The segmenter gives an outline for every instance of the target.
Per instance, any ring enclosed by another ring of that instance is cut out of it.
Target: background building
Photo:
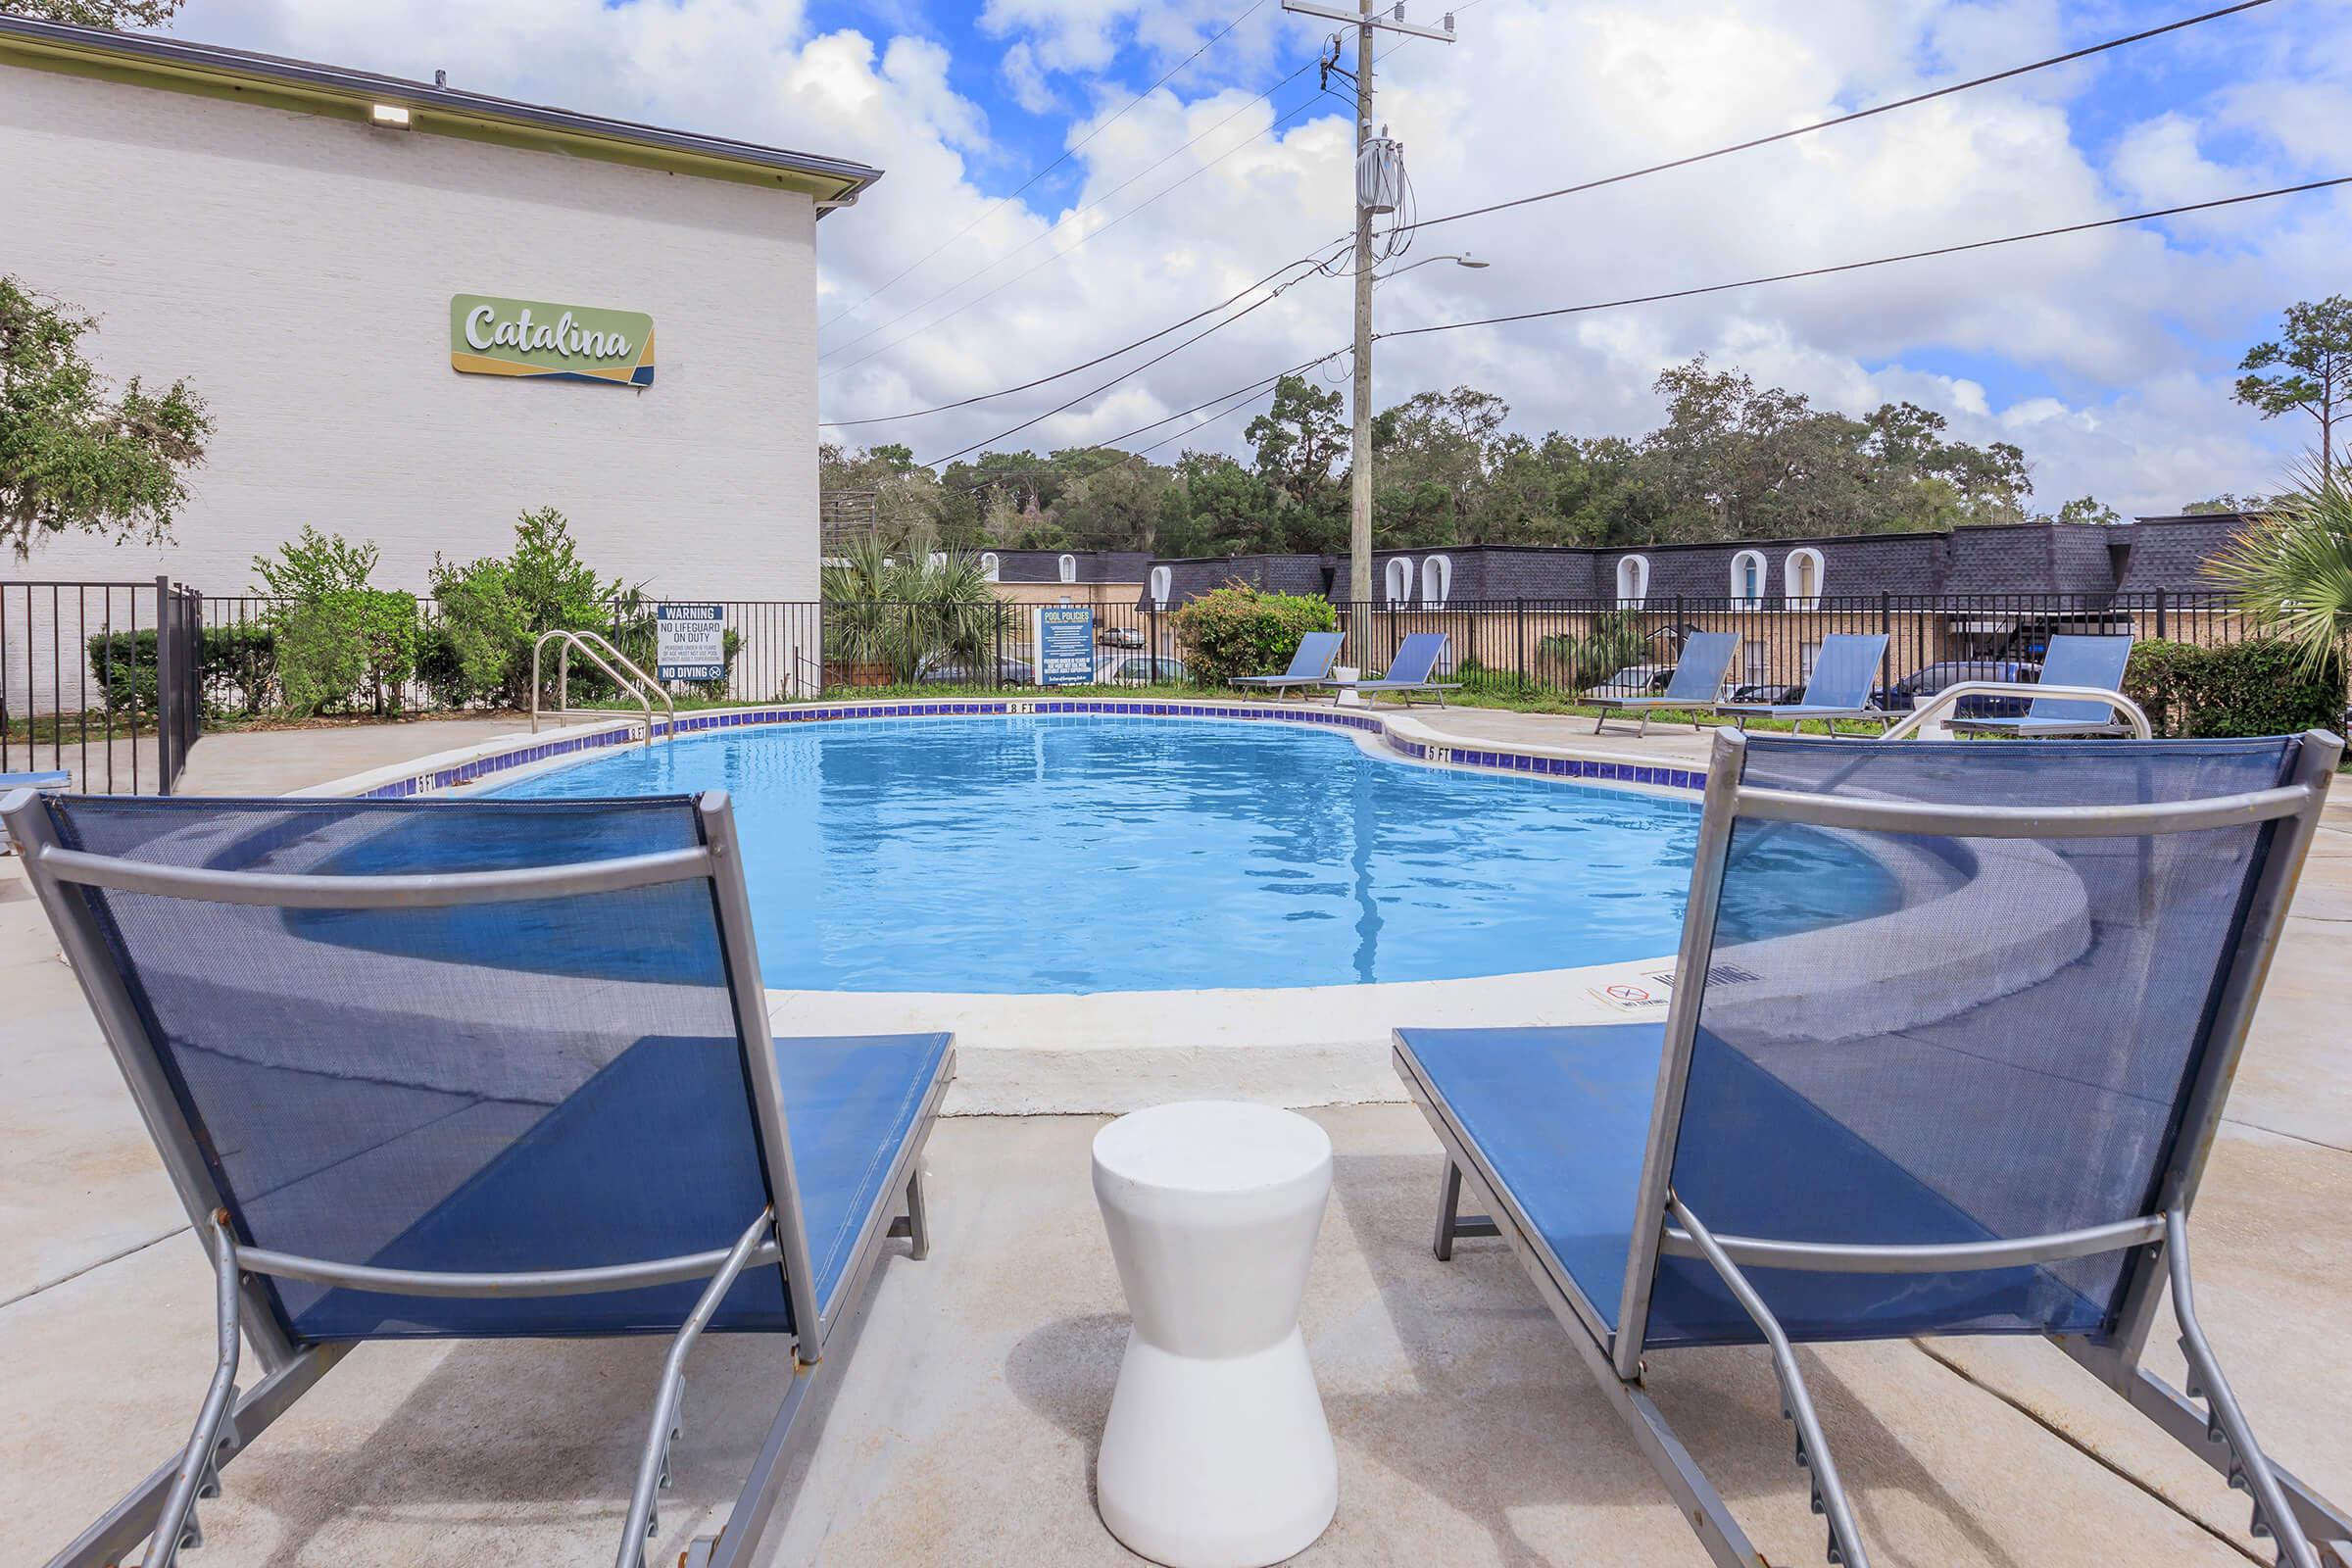
[[[425,591],[431,561],[503,552],[518,511],[551,504],[567,514],[593,566],[660,593],[817,597],[815,223],[880,176],[861,165],[152,35],[96,31],[0,16],[0,270],[99,318],[86,347],[111,377],[187,378],[209,403],[217,428],[171,545],[150,549],[69,535],[38,546],[29,564],[0,563],[10,577],[132,579],[165,572],[219,596],[249,588],[249,562],[308,524],[381,546],[380,586]],[[655,347],[652,384],[461,372],[453,367],[452,303],[461,294],[649,316]]]

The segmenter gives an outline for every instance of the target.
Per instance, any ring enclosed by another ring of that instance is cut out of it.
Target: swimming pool
[[[1052,993],[1267,988],[1461,978],[1603,963],[1667,954],[1676,948],[1699,814],[1693,803],[1626,792],[1413,765],[1367,755],[1349,737],[1291,725],[1184,719],[1049,715],[843,722],[804,728],[735,731],[637,749],[531,778],[494,792],[507,798],[590,798],[728,789],[734,800],[763,971],[771,988],[883,992]],[[1725,919],[1742,938],[1785,934],[1885,911],[1897,902],[1893,880],[1877,861],[1829,835],[1788,831],[1757,847],[1760,867]]]

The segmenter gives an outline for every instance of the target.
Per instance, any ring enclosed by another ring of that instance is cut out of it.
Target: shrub
[[[275,647],[286,710],[296,717],[368,706],[380,716],[401,710],[403,688],[415,672],[418,603],[412,594],[363,588],[331,591],[298,601],[278,612]]]
[[[538,635],[553,628],[606,632],[612,628],[614,602],[623,596],[618,580],[604,581],[580,560],[564,514],[550,506],[518,515],[514,553],[456,565],[437,557],[430,577],[441,617],[425,638],[418,665],[437,701],[453,707],[488,703],[511,708],[528,706],[533,643]],[[574,695],[585,701],[612,693],[612,684],[585,661],[573,661]]]
[[[917,529],[894,545],[872,532],[853,538],[820,571],[825,610],[825,659],[830,665],[851,669],[882,667],[892,684],[911,685],[927,672],[957,662],[972,667],[990,660],[1005,611],[989,585],[977,556],[964,551],[940,549],[930,531]]]
[[[416,663],[417,603],[414,595],[372,589],[368,584],[380,556],[376,545],[353,544],[306,525],[295,539],[281,545],[275,557],[256,556],[252,566],[263,587],[276,602],[265,618],[286,710],[297,717],[368,706],[379,715],[398,710]]]
[[[2201,738],[2287,734],[2315,727],[2337,729],[2345,722],[2345,670],[2339,660],[2314,672],[2303,648],[2279,639],[2253,639],[2213,648],[2154,639],[2135,644],[2125,677],[2125,692],[2145,710],[2157,733]]]
[[[275,694],[275,629],[265,621],[244,621],[204,628],[199,635],[199,676],[209,713],[254,715],[267,710]],[[134,632],[93,633],[85,642],[91,670],[103,687],[109,707],[126,717],[135,702],[141,715],[153,713],[158,690],[157,634],[151,627]]]
[[[1184,659],[1193,677],[1210,685],[1223,684],[1237,676],[1279,673],[1286,669],[1299,640],[1309,632],[1338,630],[1336,611],[1323,597],[1268,593],[1237,581],[1179,607],[1171,618]]]

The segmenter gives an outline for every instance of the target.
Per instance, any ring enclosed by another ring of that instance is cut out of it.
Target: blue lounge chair
[[[1230,682],[1233,686],[1265,688],[1273,691],[1278,698],[1292,688],[1298,688],[1303,694],[1326,682],[1345,641],[1345,634],[1338,632],[1311,632],[1301,637],[1288,668],[1282,674],[1234,677]]]
[[[1657,710],[1713,710],[1742,639],[1732,633],[1692,633],[1684,644],[1668,685],[1660,696],[1626,698],[1603,696],[1590,698],[1601,710],[1592,733],[1599,734],[1608,718],[1625,710],[1641,713],[1640,735],[1645,736],[1650,714]]]
[[[1411,633],[1404,637],[1382,677],[1345,681],[1328,680],[1322,684],[1339,691],[1352,691],[1369,698],[1385,693],[1396,694],[1408,706],[1416,694],[1436,693],[1440,707],[1445,705],[1444,693],[1460,688],[1460,683],[1439,683],[1431,678],[1446,648],[1447,636],[1443,633]]]
[[[2042,685],[2121,692],[2133,639],[2128,635],[2058,634],[2050,638],[2037,681]],[[2089,699],[2035,698],[2021,718],[1975,717],[1951,720],[1951,728],[1970,732],[2014,734],[2040,738],[2096,735],[2122,736],[2131,732],[2111,707]]]
[[[100,1568],[153,1537],[145,1564],[166,1568],[194,1534],[193,1500],[357,1343],[378,1340],[671,1336],[615,1562],[640,1565],[678,1423],[686,1355],[703,1330],[778,1335],[794,1353],[776,1372],[776,1416],[724,1528],[698,1562],[745,1564],[778,1499],[796,1418],[889,1235],[927,1247],[918,1158],[954,1062],[946,1035],[778,1041],[770,1033],[734,826],[725,795],[586,802],[405,802],[38,797],[20,790],[0,803],[9,829],[217,1273],[219,1363],[187,1446],[52,1561],[52,1568]],[[241,1337],[261,1361],[259,1381],[235,1396]]]
[[[2352,1541],[2352,1519],[2263,1455],[2195,1319],[2184,1223],[2342,742],[2320,732],[2266,740],[1850,745],[1717,734],[1674,987],[1663,1019],[1579,1027],[1398,1030],[1396,1065],[1446,1151],[1434,1250],[1443,1260],[1462,1235],[1504,1235],[1717,1564],[1755,1565],[1759,1555],[1649,1396],[1644,1363],[1681,1346],[1766,1345],[1831,1538],[1831,1561],[1869,1561],[1790,1344],[1951,1334],[2043,1334],[2255,1498],[2256,1533],[2275,1532],[2288,1563],[2319,1568],[2312,1541]],[[1753,901],[1743,881],[1775,873],[1748,847],[1820,832],[1887,859],[1907,888],[1907,906],[1861,924],[1752,939],[1719,917]],[[2191,1377],[2178,1393],[2140,1364],[2168,1282]],[[1464,1217],[1465,1184],[1493,1209]]]
[[[1835,720],[1847,718],[1878,720],[1884,733],[1893,716],[1870,703],[1888,638],[1885,634],[1832,634],[1826,637],[1817,656],[1801,701],[1796,704],[1769,705],[1723,704],[1718,710],[1733,716],[1736,728],[1743,730],[1746,719],[1758,716],[1790,719],[1799,734],[1806,720],[1821,720],[1826,734],[1835,735]]]

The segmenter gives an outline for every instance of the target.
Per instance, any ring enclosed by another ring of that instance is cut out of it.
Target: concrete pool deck
[[[1132,1564],[1095,1519],[1088,1473],[1124,1333],[1123,1305],[1089,1186],[1087,1145],[1101,1117],[952,1118],[932,1140],[933,1257],[886,1260],[767,1551],[774,1564]],[[1438,1145],[1409,1108],[1369,1104],[1314,1112],[1335,1139],[1336,1180],[1303,1318],[1342,1458],[1340,1520],[1299,1561],[1314,1564],[1703,1564],[1704,1557],[1500,1243],[1465,1243],[1449,1266],[1426,1251]],[[0,863],[0,1562],[40,1562],[182,1441],[211,1366],[210,1273],[15,861]],[[193,1567],[609,1561],[661,1344],[373,1346],[357,1352],[229,1472]],[[1881,1561],[1918,1564],[2267,1563],[2245,1537],[2245,1500],[2040,1341],[1944,1341],[1820,1348],[1803,1352],[1835,1450]],[[2328,809],[2253,1032],[2194,1224],[2201,1315],[2272,1453],[2340,1502],[2352,1494],[2342,1417],[2352,1378],[2352,1060],[2341,1049],[2352,950],[2352,796]],[[1773,1562],[1819,1562],[1821,1542],[1760,1350],[1659,1356],[1657,1395]],[[722,1507],[760,1435],[782,1362],[773,1346],[729,1338],[697,1350],[676,1492],[664,1497],[659,1562]],[[453,726],[209,737],[195,750],[186,788],[277,792],[487,733],[467,721]],[[1432,724],[1562,721],[1450,710]]]

